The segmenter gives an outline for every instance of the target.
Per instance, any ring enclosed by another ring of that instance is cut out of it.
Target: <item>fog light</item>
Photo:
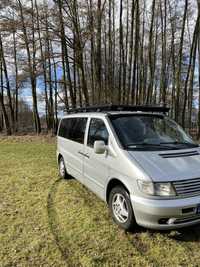
[[[167,225],[168,223],[169,225],[174,224],[174,223],[176,220],[176,218],[171,218],[167,221]]]

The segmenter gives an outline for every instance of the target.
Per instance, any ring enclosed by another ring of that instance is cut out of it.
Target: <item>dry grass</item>
[[[13,143],[19,142],[22,143],[38,142],[39,143],[55,143],[56,138],[50,134],[38,135],[37,135],[33,133],[32,135],[18,135],[12,136],[0,135],[0,143],[6,142]]]
[[[55,140],[50,137],[34,137],[27,136],[23,137],[0,138],[0,239],[0,267],[29,266],[109,266],[200,266],[200,232],[198,227],[181,231],[163,232],[155,232],[138,228],[135,233],[127,234],[114,225],[109,216],[107,206],[93,194],[75,180],[64,181],[58,178],[55,157]]]

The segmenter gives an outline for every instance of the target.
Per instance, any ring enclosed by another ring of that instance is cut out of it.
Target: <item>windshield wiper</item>
[[[129,147],[127,148],[131,147],[144,146],[158,147],[162,148],[160,147],[170,149],[174,149],[173,147],[165,145],[165,143],[161,143],[155,144],[157,143],[153,144],[155,143],[148,143],[142,142],[144,143],[131,143],[126,145],[126,147]]]
[[[167,144],[178,145],[188,145],[193,147],[197,147],[200,145],[193,143],[195,144],[187,142],[181,142],[175,141],[173,142],[163,142],[160,144],[165,144],[169,145]]]

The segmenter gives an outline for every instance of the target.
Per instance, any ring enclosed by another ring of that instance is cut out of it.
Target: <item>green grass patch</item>
[[[55,154],[56,147],[54,138],[27,137],[25,138],[6,138],[0,139],[0,267],[27,266],[111,266],[200,266],[200,232],[198,226],[186,230],[166,232],[156,232],[138,228],[136,233],[126,233],[118,228],[111,220],[106,204],[74,179],[65,181],[58,178]]]

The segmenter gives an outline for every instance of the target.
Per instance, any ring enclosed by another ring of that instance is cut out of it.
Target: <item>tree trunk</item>
[[[101,101],[102,82],[101,78],[102,70],[102,63],[101,46],[101,29],[102,31],[101,18],[101,0],[98,0],[97,5],[97,39],[96,57],[96,77],[97,81],[98,95],[98,101]]]
[[[198,109],[199,107],[198,112],[198,131],[197,138],[200,139],[200,33],[199,31],[198,38],[198,74],[199,90],[199,96],[198,101],[199,99],[198,104],[199,102],[198,106],[199,105]],[[200,2],[197,2],[198,6],[198,19],[200,15]],[[200,18],[199,20],[199,24],[198,28],[200,28]]]
[[[133,51],[133,40],[134,26],[134,22],[135,6],[135,0],[132,0],[131,15],[131,24],[130,35],[129,52],[129,61],[128,66],[129,64],[128,75],[128,83],[127,88],[128,86],[127,93],[127,97],[126,102],[128,105],[129,101],[130,93],[131,83],[132,67]]]
[[[33,11],[33,4],[32,0],[31,0],[32,8],[32,39],[33,51],[32,60],[31,58],[31,54],[29,46],[29,42],[28,38],[27,31],[24,19],[23,8],[21,2],[21,0],[17,0],[19,5],[20,14],[22,25],[22,30],[23,32],[26,49],[28,60],[28,64],[30,77],[31,83],[32,92],[33,108],[33,118],[35,127],[35,131],[39,134],[41,131],[41,127],[38,109],[37,99],[36,84],[35,62],[35,45],[34,30]]]
[[[134,104],[136,100],[136,89],[137,83],[136,81],[138,57],[139,39],[139,33],[140,27],[139,22],[140,24],[139,0],[136,0],[136,13],[135,30],[135,36],[134,53],[133,71],[132,78],[132,84],[131,99],[131,103]]]
[[[44,83],[44,88],[45,106],[45,114],[47,130],[51,129],[50,128],[49,117],[49,105],[48,100],[47,83],[47,76],[46,71],[47,69],[45,56],[44,56],[42,40],[41,33],[41,29],[39,19],[39,12],[37,2],[37,0],[35,0],[36,15],[37,25],[37,29],[39,41],[40,47],[40,54],[42,67],[43,71]]]
[[[199,31],[198,26],[199,28],[199,17],[198,17],[196,22],[195,29],[193,35],[192,46],[191,46],[189,62],[186,79],[185,78],[184,89],[184,101],[183,105],[182,120],[182,127],[185,128],[185,122],[186,106],[188,98],[188,83],[190,75],[190,74],[193,76],[194,67],[196,55],[197,46]],[[192,71],[191,69],[192,67]]]
[[[177,71],[177,75],[176,80],[177,78],[176,91],[176,97],[175,114],[175,119],[178,123],[179,119],[180,109],[180,99],[181,83],[181,79],[182,63],[183,47],[184,39],[185,27],[187,14],[188,6],[188,0],[185,0],[185,4],[183,20],[181,33],[180,44],[179,51],[178,64]]]
[[[149,84],[148,88],[147,95],[146,103],[149,104],[151,102],[153,89],[154,80],[154,76],[153,59],[153,52],[152,54],[153,48],[153,32],[154,26],[155,8],[155,0],[153,0],[152,4],[151,13],[151,20],[149,36],[148,50],[149,64],[149,74],[150,72],[149,79]]]
[[[2,109],[3,116],[5,124],[6,130],[7,135],[11,135],[11,128],[7,113],[6,108],[4,102],[4,92],[3,85],[4,87],[3,82],[3,69],[2,62],[0,62],[0,106]]]
[[[123,74],[122,70],[123,70],[122,66],[123,66],[124,59],[124,55],[123,38],[123,27],[122,20],[123,10],[123,6],[122,1],[124,0],[120,0],[120,8],[119,25],[119,34],[120,32],[119,41],[119,76],[118,93],[118,104],[122,103],[121,102],[121,82]]]
[[[14,30],[13,35],[13,39],[14,45],[13,49],[14,55],[15,71],[15,131],[18,131],[18,93],[19,95],[18,91],[19,87],[18,76],[18,68],[17,55],[16,38],[16,33]]]
[[[15,130],[15,118],[13,106],[12,100],[11,93],[10,83],[8,75],[7,66],[4,55],[4,51],[3,46],[1,34],[0,35],[0,60],[2,63],[2,65],[5,77],[6,83],[7,94],[8,100],[8,104],[10,112],[11,120],[12,124],[12,128],[14,132]]]
[[[68,49],[66,41],[65,31],[63,19],[62,7],[63,5],[62,0],[58,0],[57,3],[58,3],[59,11],[59,16],[61,32],[61,37],[62,51],[64,55],[65,65],[67,76],[69,87],[70,98],[72,107],[75,107],[75,103],[74,99],[72,83],[71,76],[69,61],[68,54]]]

